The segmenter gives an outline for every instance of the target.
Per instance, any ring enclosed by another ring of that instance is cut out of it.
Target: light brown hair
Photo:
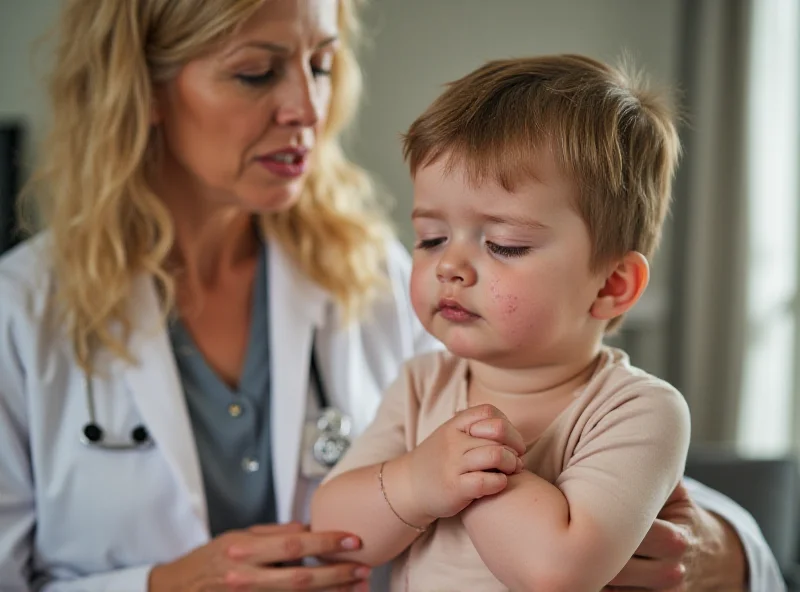
[[[510,191],[519,183],[535,177],[537,152],[550,149],[563,172],[577,184],[580,197],[574,206],[586,223],[592,244],[591,267],[596,271],[633,250],[650,258],[657,245],[671,195],[671,183],[680,152],[673,111],[664,97],[649,91],[636,76],[580,55],[557,55],[492,61],[452,83],[412,125],[404,138],[404,154],[413,175],[420,168],[446,157],[446,169],[464,165],[470,183],[479,184],[491,179]]]

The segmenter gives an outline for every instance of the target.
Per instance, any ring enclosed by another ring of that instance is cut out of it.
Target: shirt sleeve
[[[586,516],[595,526],[599,539],[609,554],[608,561],[622,567],[642,540],[683,474],[690,436],[690,422],[688,408],[682,396],[669,386],[658,381],[633,383],[602,403],[594,413],[590,422],[576,435],[578,440],[567,466],[555,482],[567,499],[572,512]]]
[[[726,496],[690,478],[686,478],[685,483],[689,495],[699,506],[721,517],[731,525],[738,535],[744,548],[749,567],[749,592],[786,592],[786,587],[776,560],[753,517],[742,507]]]
[[[385,392],[375,418],[361,435],[357,437],[344,456],[327,475],[323,482],[327,482],[337,476],[349,471],[397,458],[408,451],[407,443],[408,439],[407,418],[416,416],[419,406],[416,396],[412,392],[408,366],[404,366],[395,382]]]

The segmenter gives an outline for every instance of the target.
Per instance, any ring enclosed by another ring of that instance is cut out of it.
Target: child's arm
[[[682,474],[689,441],[689,415],[684,399],[676,392],[659,387],[643,396],[614,397],[615,403],[595,426],[584,430],[567,467],[554,485],[527,471],[509,478],[509,485],[501,494],[475,502],[462,513],[462,520],[481,557],[496,577],[513,590],[537,590],[579,592],[598,592],[620,571],[635,551]]]
[[[385,463],[386,456],[378,453],[378,463],[350,470],[354,464],[374,455],[376,445],[386,447],[386,438],[391,437],[395,430],[387,428],[385,421],[395,404],[390,391],[375,423],[368,432],[353,445],[358,447],[343,460],[348,463],[344,471],[322,485],[315,494],[311,504],[312,530],[343,531],[353,533],[361,538],[362,546],[358,551],[343,553],[336,557],[372,565],[382,564],[396,557],[409,546],[422,530],[439,517],[455,515],[475,499],[501,491],[507,485],[507,475],[521,471],[522,464],[518,456],[524,449],[521,436],[496,408],[486,405],[464,410],[438,428],[416,448]]]

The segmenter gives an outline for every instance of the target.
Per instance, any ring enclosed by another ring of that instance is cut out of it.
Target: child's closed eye
[[[423,239],[419,240],[415,245],[415,249],[428,250],[432,249],[440,245],[445,241],[445,237],[434,237],[436,238]]]
[[[521,257],[528,253],[532,248],[528,246],[507,246],[501,245],[487,240],[486,245],[488,250],[494,254],[504,257]]]

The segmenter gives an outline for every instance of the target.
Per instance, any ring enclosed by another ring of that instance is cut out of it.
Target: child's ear
[[[640,252],[630,251],[612,268],[603,287],[599,292],[590,310],[591,315],[598,320],[610,320],[624,314],[636,304],[647,286],[649,279],[649,265],[647,260]]]

